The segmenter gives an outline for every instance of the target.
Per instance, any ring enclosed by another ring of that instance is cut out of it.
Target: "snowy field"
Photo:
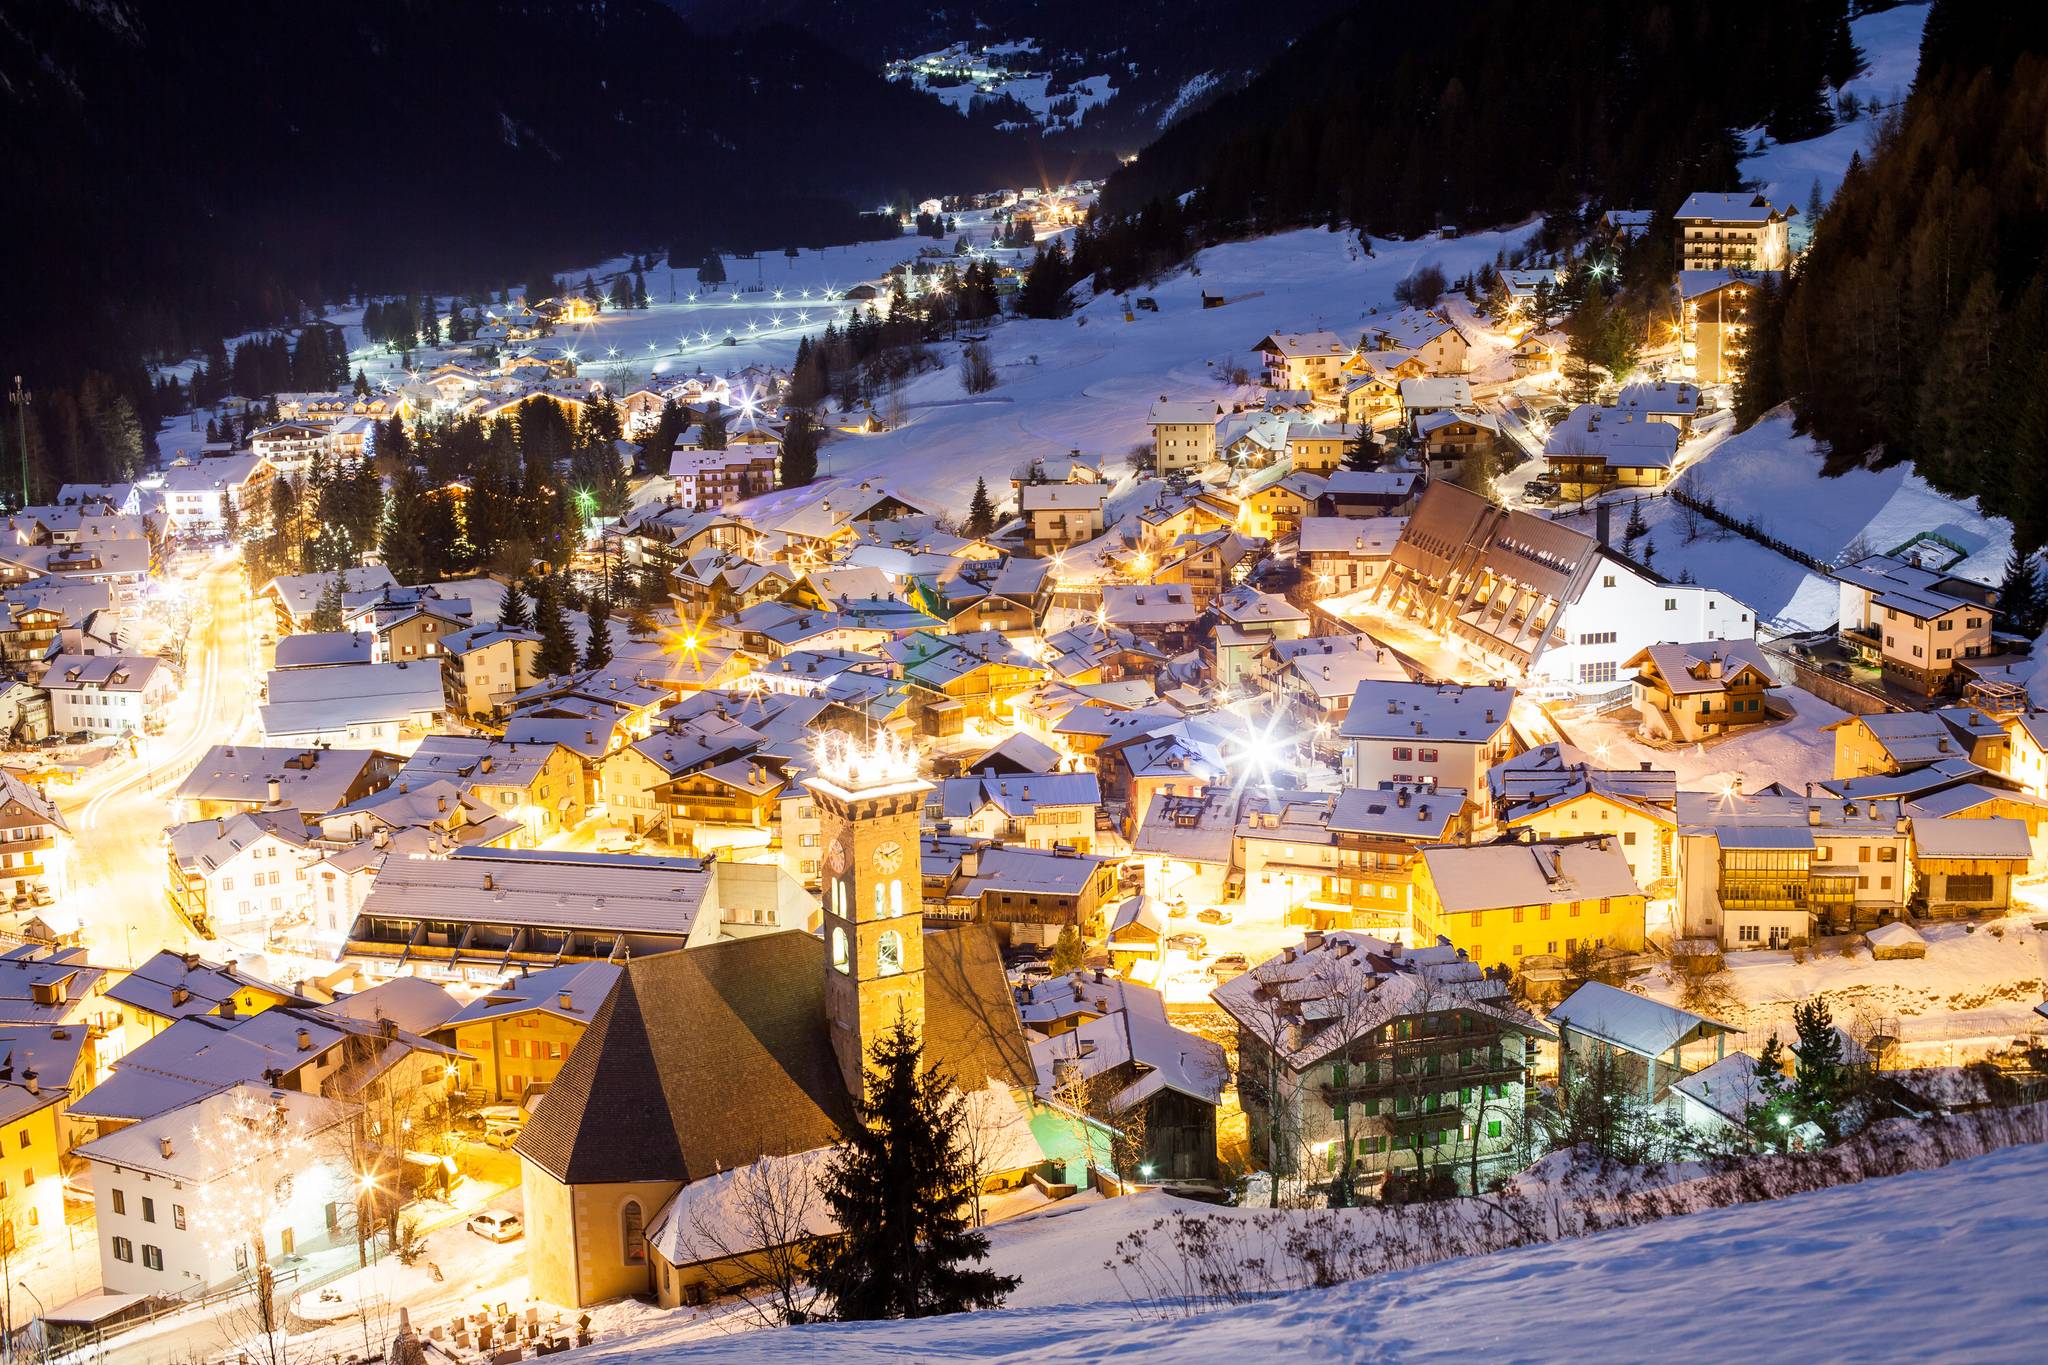
[[[2030,1269],[2048,1232],[2048,1146],[2029,1144],[1930,1170],[1413,1270],[1275,1298],[1190,1319],[1159,1320],[1126,1304],[1101,1261],[1122,1231],[1166,1207],[1148,1198],[1074,1207],[1071,1216],[999,1227],[995,1268],[1028,1275],[1010,1310],[905,1323],[830,1325],[695,1341],[680,1340],[689,1327],[590,1351],[590,1360],[776,1362],[829,1358],[837,1362],[1250,1360],[1468,1362],[1815,1361],[1927,1360],[1933,1340],[1948,1363],[2038,1358],[2040,1325],[2048,1311],[2048,1283]]]
[[[1766,532],[1825,562],[1899,549],[1918,536],[1932,534],[1965,554],[1948,571],[1994,584],[2001,580],[2011,548],[2010,523],[1935,491],[1906,464],[1879,471],[1856,469],[1834,478],[1821,478],[1821,456],[1810,438],[1793,433],[1790,412],[1779,411],[1692,459],[1676,486],[1713,499],[1721,509],[1739,518],[1753,518]],[[1833,625],[1839,612],[1839,594],[1833,582],[1756,543],[1701,519],[1698,539],[1683,508],[1666,498],[1649,498],[1642,503],[1655,570],[1674,579],[1685,569],[1700,583],[1725,589],[1754,608],[1763,622],[1789,629],[1821,629]],[[1593,529],[1591,514],[1574,514],[1559,519],[1584,531]],[[1627,518],[1625,508],[1614,515],[1615,535]]]
[[[1773,203],[1798,206],[1803,215],[1812,186],[1818,180],[1823,200],[1831,198],[1854,152],[1868,157],[1875,122],[1866,114],[1817,138],[1789,144],[1773,144],[1740,163],[1744,179],[1756,182]],[[1863,102],[1889,105],[1902,99],[1910,89],[1917,68],[1919,44],[1928,9],[1926,4],[1910,4],[1852,21],[1852,37],[1866,59],[1866,71],[1844,88]],[[1747,136],[1753,146],[1761,130],[1752,130]]]
[[[1114,297],[1097,298],[1063,320],[1012,319],[989,333],[1000,384],[992,392],[968,399],[947,347],[949,365],[905,385],[903,423],[885,434],[831,439],[821,450],[821,471],[844,476],[878,475],[956,510],[964,509],[978,476],[997,489],[1034,456],[1060,456],[1072,450],[1110,455],[1112,465],[1151,437],[1146,414],[1159,397],[1227,400],[1236,393],[1225,377],[1234,366],[1258,367],[1252,348],[1269,332],[1329,329],[1354,342],[1370,313],[1392,309],[1394,285],[1428,262],[1455,278],[1519,247],[1534,225],[1510,230],[1404,243],[1373,242],[1368,256],[1350,235],[1308,230],[1213,247],[1147,293],[1160,307],[1125,323],[1123,305]],[[1223,307],[1202,308],[1203,292],[1232,300]]]

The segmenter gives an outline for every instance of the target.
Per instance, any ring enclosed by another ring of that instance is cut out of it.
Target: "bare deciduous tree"
[[[822,1296],[811,1282],[812,1266],[821,1241],[831,1230],[830,1216],[817,1185],[825,1154],[806,1153],[790,1157],[766,1157],[717,1179],[724,1186],[693,1202],[681,1243],[714,1292],[739,1303],[750,1325],[773,1327],[810,1321]]]

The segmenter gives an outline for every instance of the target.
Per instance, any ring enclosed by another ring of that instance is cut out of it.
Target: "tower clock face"
[[[901,846],[893,840],[882,844],[876,848],[873,857],[874,866],[878,873],[891,876],[900,870],[903,858]]]
[[[844,838],[834,841],[826,850],[825,859],[828,872],[834,876],[842,875],[847,870],[849,860]]]

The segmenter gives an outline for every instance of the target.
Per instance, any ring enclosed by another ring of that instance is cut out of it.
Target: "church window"
[[[881,934],[877,942],[877,974],[882,977],[900,974],[903,970],[904,945],[902,935],[892,929]]]
[[[850,966],[847,934],[842,927],[834,927],[831,931],[832,964],[834,969],[843,973],[849,971]]]
[[[646,1244],[643,1232],[643,1211],[638,1201],[628,1200],[621,1209],[622,1250],[624,1262],[629,1265],[640,1265],[646,1262]]]

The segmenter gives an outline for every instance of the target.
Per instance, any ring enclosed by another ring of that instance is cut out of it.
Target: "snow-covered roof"
[[[1332,832],[1397,838],[1417,844],[1442,840],[1466,804],[1467,793],[1457,788],[1429,788],[1412,784],[1381,783],[1372,787],[1347,787],[1338,793],[1327,824]]]
[[[359,631],[302,632],[286,636],[275,646],[274,665],[277,669],[363,664],[370,664],[375,641],[374,633]]]
[[[1739,1030],[1715,1020],[1599,982],[1586,982],[1548,1013],[1549,1022],[1592,1037],[1645,1057],[1660,1057],[1682,1042],[1715,1034],[1733,1034]]]
[[[1610,835],[1586,840],[1529,843],[1506,841],[1482,845],[1439,845],[1421,849],[1436,896],[1448,913],[1642,895],[1618,840]]]
[[[2027,826],[2020,820],[2001,817],[1982,818],[1913,819],[1911,825],[1916,856],[1920,858],[2007,860],[2025,864],[2032,854]]]
[[[1760,224],[1794,215],[1798,210],[1793,207],[1780,208],[1773,206],[1765,196],[1750,192],[1696,192],[1689,195],[1673,215],[1675,221],[1698,220],[1726,223]]]
[[[1748,1053],[1735,1052],[1673,1082],[1671,1089],[1732,1123],[1742,1123],[1758,1094],[1758,1074],[1757,1059]]]
[[[1340,732],[1346,739],[1416,739],[1475,744],[1486,744],[1506,727],[1516,690],[1495,683],[1471,686],[1371,680],[1359,683]]]

